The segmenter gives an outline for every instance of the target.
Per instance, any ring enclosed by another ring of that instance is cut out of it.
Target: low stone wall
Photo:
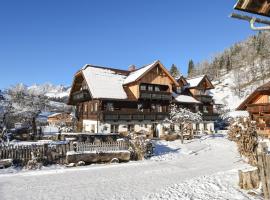
[[[122,150],[124,151],[117,151],[99,152],[75,152],[73,151],[67,152],[66,158],[66,162],[69,163],[78,163],[79,161],[83,161],[86,163],[96,163],[109,162],[116,158],[121,162],[128,162],[130,159],[130,152],[126,150]]]

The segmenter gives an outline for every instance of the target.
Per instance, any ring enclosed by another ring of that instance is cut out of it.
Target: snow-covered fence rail
[[[115,142],[109,142],[91,143],[77,143],[76,151],[81,152],[87,151],[90,152],[99,152],[116,151],[128,150],[129,146],[128,142],[122,141],[117,141]]]

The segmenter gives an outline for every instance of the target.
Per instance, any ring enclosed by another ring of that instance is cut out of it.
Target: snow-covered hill
[[[231,110],[233,110],[237,108],[250,94],[260,86],[265,83],[269,81],[270,81],[270,78],[264,80],[259,77],[261,76],[258,76],[258,80],[253,81],[248,83],[241,87],[240,91],[238,91],[237,83],[235,79],[236,70],[231,70],[229,73],[222,76],[217,80],[214,80],[213,83],[215,87],[216,88],[211,91],[212,92],[214,99],[216,103],[225,105],[225,107]],[[237,69],[237,71],[240,70],[249,70],[247,66],[242,69]]]

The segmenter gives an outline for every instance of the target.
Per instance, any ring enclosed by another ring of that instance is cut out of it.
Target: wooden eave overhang
[[[238,0],[234,8],[241,11],[248,12],[254,14],[270,17],[270,0]]]

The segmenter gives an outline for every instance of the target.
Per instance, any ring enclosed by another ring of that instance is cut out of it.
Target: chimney
[[[136,66],[135,65],[131,65],[127,68],[129,69],[127,70],[131,72],[136,70]]]

